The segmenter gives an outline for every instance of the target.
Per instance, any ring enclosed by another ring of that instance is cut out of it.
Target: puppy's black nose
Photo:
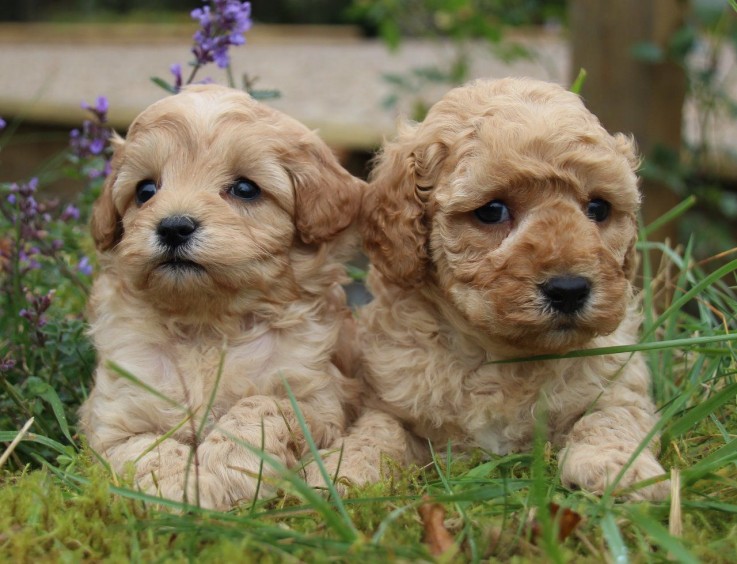
[[[578,276],[556,276],[541,285],[541,289],[551,306],[560,313],[569,314],[573,314],[580,310],[585,304],[591,290],[591,285],[588,279]]]
[[[164,218],[160,222],[157,227],[157,234],[160,242],[168,247],[175,248],[187,242],[198,228],[199,224],[193,217],[176,215]]]

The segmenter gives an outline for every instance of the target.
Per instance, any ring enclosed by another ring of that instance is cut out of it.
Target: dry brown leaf
[[[418,510],[420,516],[423,524],[423,542],[428,545],[430,551],[433,556],[439,556],[454,547],[454,538],[444,525],[445,511],[442,505],[431,503],[423,503]]]
[[[566,508],[561,509],[559,505],[554,503],[549,503],[549,510],[552,520],[558,518],[559,527],[558,532],[558,539],[561,543],[569,536],[570,536],[582,519],[581,515],[576,512]],[[531,535],[531,541],[536,542],[541,533],[541,526],[537,519],[533,519],[530,525]]]
[[[7,258],[11,255],[12,242],[9,237],[0,238],[0,271],[5,269],[9,259]]]

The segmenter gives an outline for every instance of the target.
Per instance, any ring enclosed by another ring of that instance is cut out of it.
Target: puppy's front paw
[[[183,470],[173,472],[163,476],[151,474],[138,478],[138,485],[146,493],[177,502],[185,502],[191,505],[197,505],[203,509],[226,510],[231,506],[227,502],[222,486],[216,481],[214,476],[201,470],[197,473],[190,471],[189,477],[185,478],[187,472]]]
[[[341,467],[339,467],[339,453],[332,449],[323,449],[319,451],[323,465],[331,481],[336,488],[340,495],[344,495],[348,489],[348,485],[351,481],[345,477]],[[310,487],[321,490],[327,490],[327,485],[324,476],[315,460],[307,463],[300,472],[300,475]]]
[[[601,495],[617,476],[629,459],[633,451],[631,445],[614,444],[610,445],[570,444],[560,451],[558,458],[561,465],[561,479],[564,485],[570,488],[577,487],[596,494]],[[617,484],[617,489],[623,489],[644,480],[663,475],[665,471],[649,450],[644,450],[630,466]],[[630,500],[663,500],[668,498],[670,489],[668,480],[627,492],[622,496]]]

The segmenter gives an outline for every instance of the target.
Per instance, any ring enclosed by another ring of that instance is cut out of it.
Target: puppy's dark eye
[[[590,201],[587,206],[586,213],[589,218],[596,222],[603,222],[609,217],[611,209],[611,205],[605,200],[597,198]]]
[[[151,199],[156,193],[158,189],[156,184],[153,180],[147,179],[138,183],[136,187],[136,202],[139,206]]]
[[[503,202],[499,200],[494,200],[473,211],[475,215],[481,222],[488,224],[496,224],[505,222],[511,219],[510,211],[507,205]]]
[[[229,193],[238,198],[246,200],[254,200],[260,195],[261,189],[253,182],[244,178],[239,178],[232,184],[228,190]]]

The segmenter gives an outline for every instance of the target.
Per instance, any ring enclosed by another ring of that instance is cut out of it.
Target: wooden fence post
[[[572,70],[575,78],[581,68],[587,70],[587,77],[581,92],[588,108],[595,113],[610,132],[633,133],[643,156],[650,156],[658,145],[680,154],[683,105],[686,92],[686,78],[684,70],[674,62],[667,59],[660,62],[645,62],[633,56],[632,50],[635,45],[645,42],[656,45],[667,53],[670,39],[683,24],[687,8],[687,0],[569,0],[569,17],[572,46]],[[663,184],[648,181],[643,183],[644,202],[643,213],[646,225],[680,202],[680,197]],[[677,225],[670,224],[653,235],[653,239],[675,239]]]

